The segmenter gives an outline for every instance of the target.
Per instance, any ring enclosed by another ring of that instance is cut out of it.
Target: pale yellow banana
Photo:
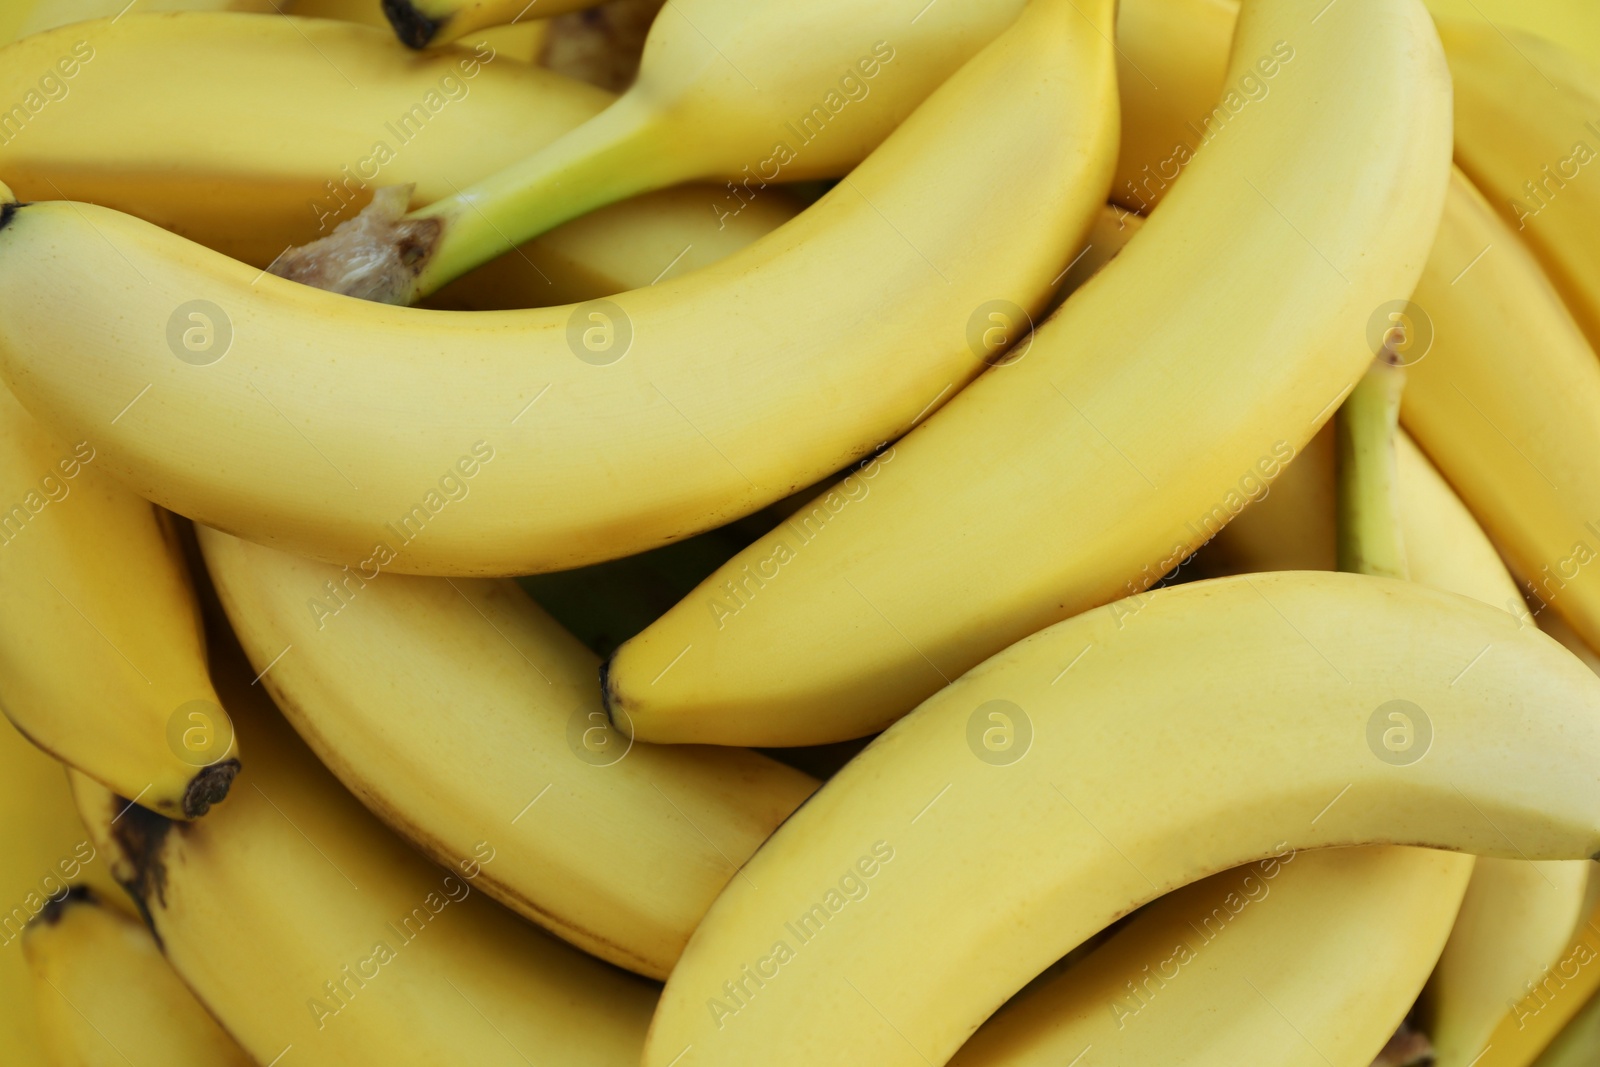
[[[937,694],[873,742],[777,831],[712,907],[670,978],[651,1030],[644,1067],[744,1064],[939,1065],[1007,997],[1086,936],[1164,891],[1288,848],[1401,843],[1528,859],[1583,859],[1600,845],[1600,680],[1555,642],[1502,609],[1407,582],[1336,573],[1290,572],[1192,583],[1141,595],[1082,615],[1013,646]]]
[[[1065,1064],[1082,1052],[1082,1065],[1285,1065],[1366,1067],[1413,1001],[1444,945],[1474,863],[1471,857],[1393,846],[1301,852],[1228,871],[1171,894],[1144,910],[1081,963],[1030,985],[978,1031],[952,1062],[963,1067],[1024,1067]],[[1399,515],[1412,579],[1497,605],[1516,589],[1467,511],[1403,436],[1396,440]],[[1226,547],[1229,563],[1248,571],[1332,565],[1332,535],[1309,525],[1303,512],[1331,521],[1333,490],[1331,434],[1316,437],[1325,446],[1302,454],[1264,499],[1227,527],[1207,553]],[[1248,537],[1238,530],[1253,515]]]
[[[167,517],[109,477],[93,439],[57,436],[28,414],[11,394],[0,388],[0,709],[28,738],[47,752],[172,818],[194,818],[226,794],[239,765],[238,750],[206,673],[204,637],[190,579]]]
[[[32,1007],[32,978],[20,948],[20,939],[29,922],[42,912],[52,899],[61,898],[74,882],[90,885],[105,898],[121,898],[121,891],[109,874],[109,858],[96,849],[74,809],[64,767],[29,743],[6,722],[0,719],[0,1046],[21,1065],[44,1063],[38,1019]]]
[[[812,483],[902,432],[985,366],[1046,300],[1103,201],[1116,146],[1111,42],[1067,0],[1044,0],[943,87],[844,182],[786,226],[714,266],[616,297],[612,303],[471,316],[379,306],[277,280],[126,216],[83,204],[41,203],[7,209],[0,233],[0,340],[6,377],[35,412],[64,429],[92,426],[106,465],[160,503],[210,526],[339,564],[451,575],[529,573],[624,555],[725,522]],[[382,379],[382,404],[355,401]],[[1110,0],[1097,0],[1102,23],[1109,23]]]
[[[1397,845],[1287,853],[1213,876],[1158,899],[1083,960],[1025,989],[989,1020],[950,1061],[953,1067],[1062,1067],[1081,1054],[1078,1067],[1238,1067],[1367,1067],[1408,1010],[1443,944],[1473,865],[1473,857]]]
[[[23,935],[23,950],[33,970],[36,1013],[52,1062],[59,1067],[126,1067],[130,1064],[170,1067],[248,1067],[255,1063],[223,1030],[172,970],[150,932],[139,922],[107,904],[88,888],[78,887],[48,907]]]
[[[1534,1062],[1535,1067],[1591,1067],[1600,1053],[1600,997],[1591,996],[1590,1001],[1567,1025]]]
[[[1587,914],[1583,907],[1591,863],[1562,861],[1532,863],[1519,860],[1483,858],[1474,873],[1454,929],[1428,989],[1424,1027],[1432,1039],[1437,1067],[1467,1067],[1483,1058],[1500,1017],[1559,964],[1581,919]]]
[[[443,868],[425,861],[348,794],[279,717],[236,646],[224,635],[214,663],[216,679],[252,752],[251,766],[227,804],[186,831],[77,775],[73,780],[79,806],[98,845],[113,857],[114,871],[140,904],[175,971],[256,1061],[344,1067],[354,1064],[414,1065],[559,1063],[576,1067],[633,1067],[656,995],[654,986],[593,959],[522,921],[479,892],[479,877],[510,851],[510,821],[483,828],[483,839]]]
[[[198,535],[217,592],[262,682],[320,758],[381,817],[438,862],[448,864],[490,831],[501,838],[499,860],[484,869],[478,887],[524,916],[599,957],[648,976],[664,979],[711,902],[748,857],[817,786],[816,779],[748,750],[634,745],[608,726],[595,682],[598,659],[540,609],[513,581],[369,575],[295,557],[201,527]]]
[[[1505,1006],[1478,1062],[1478,1067],[1529,1067],[1595,996],[1600,988],[1600,908],[1591,911],[1561,955],[1513,1002]]]
[[[1411,370],[1401,418],[1508,557],[1540,609],[1558,613],[1593,646],[1600,638],[1600,474],[1592,459],[1600,453],[1600,363],[1556,293],[1512,231],[1459,173],[1453,180],[1440,233],[1414,297],[1413,328],[1431,334],[1431,346]]]
[[[1535,254],[1593,346],[1600,345],[1600,249],[1593,237],[1600,224],[1600,185],[1592,172],[1600,159],[1600,66],[1540,37],[1483,20],[1463,18],[1438,21],[1455,85],[1455,152],[1457,162],[1521,239]]]
[[[1260,0],[1243,11],[1229,79],[1264,78],[1271,95],[1243,107],[1194,161],[1131,246],[1038,330],[1016,360],[984,376],[861,473],[858,497],[833,496],[754,543],[610,660],[608,705],[627,715],[641,740],[798,746],[871,733],[1006,643],[1090,606],[1147,588],[1216,532],[1266,486],[1326,418],[1372,359],[1366,324],[1386,303],[1410,291],[1432,237],[1448,171],[1449,82],[1430,20],[1417,2],[1341,1],[1317,21],[1295,4]]]
[[[24,200],[75,199],[123,210],[258,267],[355,214],[378,184],[414,184],[413,203],[429,203],[533,151],[602,110],[612,95],[484,49],[446,49],[426,57],[404,58],[384,31],[321,20],[187,14],[175,17],[141,16],[137,7],[119,19],[45,33],[0,51],[0,99],[25,100],[51,72],[37,116],[0,124],[0,174]],[[693,185],[655,193],[603,209],[532,241],[439,294],[429,306],[476,309],[541,306],[601,297],[695,269],[749,244],[798,211],[794,198],[776,188],[747,203],[724,186]],[[240,100],[249,100],[250,122],[237,121]]]
[[[286,13],[294,7],[294,0],[131,0],[35,0],[14,36],[25,37],[61,26],[117,16],[130,9],[145,12],[197,11],[231,11],[247,13]],[[22,6],[27,8],[29,0],[16,0]]]

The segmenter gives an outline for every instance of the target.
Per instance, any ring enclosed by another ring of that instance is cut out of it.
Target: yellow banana
[[[1428,989],[1425,1028],[1431,1037],[1438,1067],[1462,1067],[1482,1061],[1501,1016],[1541,982],[1551,967],[1558,967],[1583,916],[1589,862],[1543,862],[1484,858],[1480,860],[1451,935]]]
[[[309,1065],[473,1063],[524,1067],[529,1060],[589,1067],[635,1065],[656,992],[650,984],[599,962],[524,923],[475,890],[481,873],[505,857],[507,824],[483,827],[483,839],[443,869],[423,860],[344,790],[278,716],[237,647],[223,634],[214,664],[217,681],[253,754],[247,776],[228,803],[186,832],[75,774],[73,781],[80,810],[120,880],[138,902],[170,963],[233,1037],[261,1064],[290,1053],[293,1062]]]
[[[164,1067],[248,1067],[255,1063],[220,1027],[163,959],[160,948],[142,924],[105,904],[88,888],[77,887],[49,906],[24,934],[23,949],[33,970],[36,1011],[53,1063],[65,1067],[125,1067],[129,1064],[160,1064]]]
[[[1397,846],[1291,852],[1221,873],[1170,894],[1150,905],[1082,961],[1028,987],[991,1018],[950,1061],[954,1067],[1060,1067],[1081,1054],[1080,1067],[1134,1067],[1149,1064],[1219,1067],[1248,1063],[1268,1067],[1365,1067],[1393,1033],[1437,958],[1474,862],[1469,856]]]
[[[542,146],[604,109],[611,94],[511,60],[491,49],[446,49],[426,57],[403,58],[384,31],[322,20],[191,13],[175,16],[140,16],[137,8],[117,20],[47,32],[0,51],[0,101],[37,99],[39,117],[0,117],[0,174],[24,200],[75,199],[125,211],[259,267],[356,213],[376,183],[412,184],[415,204],[430,203]],[[799,210],[794,198],[773,188],[738,212],[724,206],[729,189],[700,185],[662,191],[596,212],[527,244],[441,293],[431,307],[526,307],[593,299],[703,266],[755,240]],[[236,121],[240,99],[251,100],[251,122]]]
[[[285,13],[293,7],[294,0],[132,0],[59,0],[37,0],[19,25],[14,37],[25,37],[62,26],[120,15],[137,3],[136,10],[165,12],[178,11],[233,11],[247,13]],[[19,0],[23,7],[27,7],[27,0]],[[0,36],[0,41],[10,40]]]
[[[594,683],[598,659],[536,606],[511,580],[460,581],[408,576],[372,577],[281,553],[200,527],[200,542],[223,605],[265,686],[323,761],[378,814],[440,864],[469,853],[487,826],[504,826],[502,856],[480,876],[480,889],[594,955],[648,976],[664,979],[711,901],[767,836],[817,787],[815,779],[749,750],[632,745],[608,726]]]
[[[977,372],[1045,300],[1102,203],[1116,146],[1111,43],[1066,0],[1044,0],[938,92],[844,183],[766,239],[708,268],[594,305],[467,316],[366,304],[274,279],[118,213],[79,204],[43,203],[7,208],[0,236],[0,340],[7,377],[30,408],[61,427],[92,425],[106,464],[162,504],[211,526],[323,560],[409,572],[461,575],[530,573],[619,556],[706,529],[794,492],[900,433]],[[350,402],[382,378],[383,405]],[[440,351],[451,351],[451,387],[440,389]],[[151,391],[114,424],[107,421],[148,385]]]
[[[883,727],[935,689],[1010,641],[1088,607],[1149,587],[1242,509],[1309,438],[1372,359],[1365,324],[1387,301],[1410,290],[1434,230],[1448,167],[1448,80],[1430,21],[1418,3],[1340,2],[1312,26],[1300,7],[1266,0],[1244,9],[1229,84],[1256,77],[1272,87],[1266,101],[1245,104],[1197,158],[1127,250],[1035,332],[1023,355],[973,384],[860,475],[856,500],[839,495],[754,543],[608,661],[608,707],[627,714],[640,740],[797,746],[862,735]]]
[[[1549,1047],[1555,1055],[1553,1042],[1593,999],[1600,988],[1600,908],[1591,911],[1559,958],[1543,971],[1501,1014],[1478,1062],[1479,1067],[1526,1067],[1536,1061],[1545,1066],[1547,1062],[1539,1057]],[[1578,1051],[1569,1045],[1563,1049],[1563,1056]]]
[[[27,737],[44,750],[172,818],[195,818],[224,796],[240,764],[227,719],[208,680],[199,614],[187,571],[165,515],[109,478],[93,440],[53,435],[0,388],[0,709]]]
[[[109,858],[96,850],[73,806],[63,766],[26,741],[6,722],[0,719],[0,1046],[16,1064],[44,1063],[38,1019],[32,1008],[32,978],[20,949],[20,939],[29,922],[67,892],[73,881],[90,885],[103,896],[121,897],[121,892],[109,873]]]
[[[1066,1064],[1082,1053],[1082,1067],[1106,1064],[1271,1065],[1366,1067],[1408,1009],[1440,954],[1475,864],[1471,857],[1393,846],[1293,853],[1219,874],[1169,895],[1142,911],[1084,961],[1034,982],[982,1027],[951,1062],[962,1067],[1025,1067]],[[1412,580],[1501,606],[1516,590],[1484,534],[1410,441],[1396,437],[1398,519]],[[1230,564],[1247,571],[1332,567],[1334,548],[1331,534],[1308,523],[1303,511],[1333,523],[1332,435],[1325,429],[1264,498],[1227,527],[1207,552],[1224,547]],[[1479,860],[1483,864],[1534,866],[1517,861]],[[1238,528],[1255,515],[1246,537]]]
[[[1401,418],[1508,557],[1540,610],[1559,614],[1593,646],[1600,638],[1600,475],[1590,458],[1600,453],[1600,363],[1537,264],[1479,193],[1458,173],[1452,182],[1443,225],[1409,311],[1418,346],[1431,334],[1431,345],[1412,368]],[[1515,369],[1508,366],[1508,353],[1517,353]]]
[[[1439,19],[1455,88],[1455,160],[1537,257],[1592,345],[1600,345],[1600,253],[1591,237],[1600,221],[1600,189],[1585,170],[1600,157],[1600,67],[1541,37],[1478,19]]]
[[[644,1067],[806,1063],[939,1064],[1008,996],[1085,937],[1167,889],[1292,848],[1401,843],[1528,859],[1583,859],[1600,847],[1600,680],[1555,642],[1502,609],[1411,583],[1358,575],[1294,572],[1212,580],[1146,593],[1082,615],[1021,642],[945,688],[873,742],[775,833],[713,905],[668,981],[646,1045]]]
[[[1534,1067],[1588,1067],[1594,1063],[1596,1052],[1600,1050],[1600,997],[1591,995],[1590,999],[1577,1015],[1571,1019],[1534,1063]]]

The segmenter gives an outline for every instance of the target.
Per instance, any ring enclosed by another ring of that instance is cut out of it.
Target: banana
[[[523,1067],[530,1061],[597,1067],[636,1065],[656,991],[652,985],[593,959],[524,923],[475,890],[477,877],[504,857],[508,823],[484,828],[484,838],[444,869],[424,861],[349,795],[293,734],[262,692],[237,646],[223,634],[213,671],[253,754],[246,778],[225,806],[185,831],[76,774],[73,780],[80,811],[116,873],[145,914],[171,965],[234,1038],[261,1064],[292,1052],[288,1062],[310,1065],[472,1063]]]
[[[24,200],[77,199],[128,212],[259,267],[356,213],[377,181],[412,185],[414,204],[429,203],[532,152],[604,109],[612,95],[486,50],[449,49],[402,61],[387,33],[323,20],[186,13],[178,16],[141,16],[136,8],[117,20],[43,33],[0,52],[0,100],[25,101],[43,85],[38,120],[0,117],[0,172]],[[576,302],[648,285],[669,270],[680,275],[747,245],[799,211],[795,198],[773,188],[738,212],[725,208],[731,189],[699,184],[665,191],[606,208],[532,241],[439,294],[430,307],[486,309]],[[250,101],[251,122],[237,122],[239,100]]]
[[[102,473],[103,460],[91,439],[54,436],[25,411],[11,395],[0,388],[0,710],[40,748],[172,818],[196,818],[225,795],[240,763],[229,725],[206,675],[204,639],[189,577],[166,517]]]
[[[1600,997],[1591,996],[1590,1000],[1533,1062],[1535,1067],[1586,1067],[1593,1064],[1596,1052],[1600,1047]]]
[[[1023,0],[949,0],[935,11],[921,0],[901,0],[862,6],[851,1],[769,3],[753,8],[739,0],[694,0],[665,8],[651,26],[634,84],[605,111],[540,151],[407,216],[381,201],[331,235],[286,253],[273,264],[273,273],[321,288],[390,304],[412,304],[463,274],[544,231],[607,203],[678,183],[714,177],[732,178],[735,204],[776,182],[839,177],[861,162],[939,86],[1017,19]],[[1111,49],[1115,18],[1094,6],[1063,33],[1091,33]],[[1073,62],[1100,65],[1081,51]]]
[[[130,0],[39,0],[20,24],[16,37],[25,37],[62,26],[104,18],[119,16],[132,7]],[[293,7],[293,0],[143,0],[135,0],[141,11],[156,12],[187,11],[232,11],[246,13],[284,13]]]
[[[1600,252],[1590,238],[1600,220],[1600,192],[1582,171],[1600,156],[1600,67],[1538,36],[1478,19],[1439,19],[1439,25],[1455,86],[1455,150],[1458,164],[1537,257],[1592,345],[1600,347]]]
[[[228,615],[265,686],[321,759],[381,817],[438,862],[447,865],[490,831],[505,836],[500,861],[484,868],[479,888],[590,953],[650,977],[665,978],[706,908],[758,846],[817,786],[815,779],[753,752],[732,749],[633,746],[608,727],[594,682],[598,659],[544,613],[510,579],[467,581],[405,576],[365,579],[359,574],[274,551],[201,527],[198,532],[206,563]],[[462,708],[458,722],[445,712]]]
[[[1471,857],[1402,847],[1382,846],[1292,853],[1222,873],[1168,895],[1142,911],[1081,963],[1035,981],[979,1029],[951,1062],[962,1067],[1022,1067],[1067,1063],[1083,1052],[1082,1064],[1239,1064],[1367,1067],[1410,1006],[1443,948],[1475,863]],[[1412,580],[1499,606],[1517,591],[1487,539],[1435,471],[1402,433],[1395,441],[1398,523]],[[1334,552],[1332,535],[1307,525],[1301,509],[1329,519],[1334,496],[1331,427],[1326,428],[1266,497],[1224,530],[1214,548],[1227,547],[1230,563],[1251,572],[1287,567],[1331,568]],[[1238,527],[1254,514],[1254,528],[1242,538]],[[1283,539],[1276,544],[1266,536],[1270,525]]]
[[[1201,581],[1138,595],[1057,625],[1006,650],[937,694],[873,742],[777,831],[713,905],[668,981],[646,1045],[644,1067],[865,1062],[883,1067],[945,1062],[986,1015],[1064,952],[1130,909],[1197,878],[1295,848],[1398,843],[1539,860],[1589,857],[1600,844],[1600,680],[1555,642],[1501,609],[1408,582],[1337,573],[1294,572]]]
[[[1221,873],[1167,895],[1140,912],[1084,960],[1029,986],[986,1022],[950,1061],[952,1067],[1061,1067],[1082,1053],[1081,1066],[1158,1064],[1187,1067],[1251,1064],[1268,1067],[1366,1067],[1394,1031],[1438,956],[1474,862],[1469,856],[1395,846],[1291,852]]]
[[[1371,361],[1364,325],[1379,306],[1411,288],[1436,224],[1448,166],[1449,84],[1430,22],[1418,3],[1340,2],[1315,23],[1293,4],[1260,0],[1241,19],[1229,84],[1260,78],[1271,94],[1256,104],[1235,92],[1240,110],[1196,159],[1128,249],[1036,331],[1021,359],[981,378],[876,461],[864,503],[839,497],[751,545],[608,661],[608,707],[649,741],[802,746],[881,730],[939,686],[1009,642],[1088,607],[1148,588],[1233,517],[1305,443]]]
[[[47,907],[23,935],[23,950],[35,976],[34,997],[40,1025],[54,1063],[67,1067],[123,1067],[128,1064],[161,1064],[170,1067],[249,1067],[255,1062],[227,1035],[166,963],[156,942],[141,924],[105,904],[88,888],[77,887]]]
[[[537,20],[596,6],[601,0],[456,0],[381,0],[382,9],[398,38],[411,48],[418,49],[459,39],[489,28],[516,24],[525,19]]]
[[[1117,17],[1118,79],[1123,112],[1121,150],[1111,191],[1112,198],[1129,209],[1147,213],[1153,210],[1202,146],[1219,135],[1230,119],[1224,97],[1229,51],[1239,7],[1238,0],[1122,0]],[[1262,92],[1263,79],[1255,77],[1238,85],[1245,95]]]
[[[109,874],[108,857],[97,852],[73,806],[63,766],[31,745],[6,722],[0,719],[0,1049],[6,1050],[9,1063],[32,1064],[45,1062],[38,1019],[32,1008],[32,977],[20,949],[20,939],[29,922],[67,892],[72,881],[89,885],[102,894],[123,895]]]
[[[1426,995],[1425,1028],[1432,1039],[1437,1067],[1466,1067],[1479,1062],[1490,1045],[1500,1016],[1540,982],[1552,967],[1559,967],[1582,917],[1590,866],[1589,862],[1533,862],[1486,858],[1480,861]]]
[[[7,208],[0,236],[0,339],[6,376],[32,410],[60,426],[91,425],[106,464],[159,502],[210,526],[326,561],[444,575],[514,574],[569,567],[634,552],[723,523],[806,486],[900,433],[981,369],[1045,300],[1102,203],[1116,147],[1111,43],[1066,0],[1045,0],[944,86],[842,185],[765,239],[696,274],[619,295],[609,304],[466,316],[366,304],[271,278],[124,215],[82,204],[42,203]],[[350,402],[382,380],[383,405]],[[440,351],[451,352],[450,388],[440,388]],[[109,423],[147,385],[152,394]]]
[[[1559,958],[1527,985],[1501,1015],[1478,1063],[1480,1067],[1528,1067],[1545,1052],[1565,1029],[1595,997],[1600,989],[1600,907],[1591,911]]]
[[[1600,362],[1536,263],[1482,196],[1459,173],[1454,177],[1438,239],[1410,309],[1418,344],[1431,332],[1431,346],[1412,368],[1402,412],[1402,420],[1506,554],[1540,608],[1560,615],[1593,647],[1600,636],[1600,475],[1590,458],[1600,453]],[[1519,353],[1515,373],[1507,371],[1507,352]]]

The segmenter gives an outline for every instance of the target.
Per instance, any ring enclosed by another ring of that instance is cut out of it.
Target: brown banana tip
[[[193,819],[205,815],[213,804],[217,803],[225,798],[240,768],[240,761],[234,757],[205,767],[191,779],[183,798],[183,811],[186,818]]]
[[[0,230],[4,230],[18,211],[21,205],[13,199],[0,204]],[[0,185],[0,191],[9,194],[9,190]]]
[[[412,0],[382,0],[382,9],[400,41],[412,49],[425,49],[436,37],[447,19],[433,20],[417,9]]]
[[[610,675],[613,657],[609,657],[600,663],[599,678],[603,709],[612,728],[627,737],[632,737],[631,720],[627,721],[627,729],[616,713],[622,703],[615,693]],[[621,718],[626,720],[627,716]]]
[[[99,902],[92,889],[85,885],[71,885],[63,895],[49,898],[43,908],[29,923],[30,927],[37,925],[53,926],[59,923],[66,910],[75,904],[95,904]]]

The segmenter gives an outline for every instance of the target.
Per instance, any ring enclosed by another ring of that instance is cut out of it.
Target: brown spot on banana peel
[[[180,832],[184,825],[114,794],[111,799],[114,815],[109,828],[121,862],[114,863],[113,874],[129,895],[160,947],[164,948],[161,936],[154,922],[150,902],[152,894],[157,904],[164,907],[167,869],[166,843],[175,826]]]
[[[78,904],[98,905],[100,902],[91,888],[85,885],[71,885],[63,896],[49,898],[43,908],[28,924],[30,928],[36,926],[53,926],[58,924],[68,908]]]
[[[186,818],[193,819],[205,815],[213,804],[218,803],[226,797],[233,781],[240,769],[240,762],[236,757],[203,767],[190,781],[183,796],[183,811]]]
[[[432,43],[449,18],[434,20],[418,10],[410,0],[382,0],[382,9],[400,41],[411,48],[420,50]]]
[[[313,287],[375,302],[400,305],[409,304],[417,279],[438,247],[446,224],[440,217],[410,218],[407,213],[413,185],[378,188],[371,202],[353,218],[339,224],[330,235],[285,252],[267,268],[272,274]]]
[[[10,200],[0,205],[0,231],[3,231],[12,220],[23,205],[13,200]]]
[[[632,731],[623,729],[615,710],[623,707],[623,702],[614,689],[610,674],[612,663],[615,653],[602,661],[599,668],[599,679],[603,710],[611,727],[624,736],[632,739]]]

